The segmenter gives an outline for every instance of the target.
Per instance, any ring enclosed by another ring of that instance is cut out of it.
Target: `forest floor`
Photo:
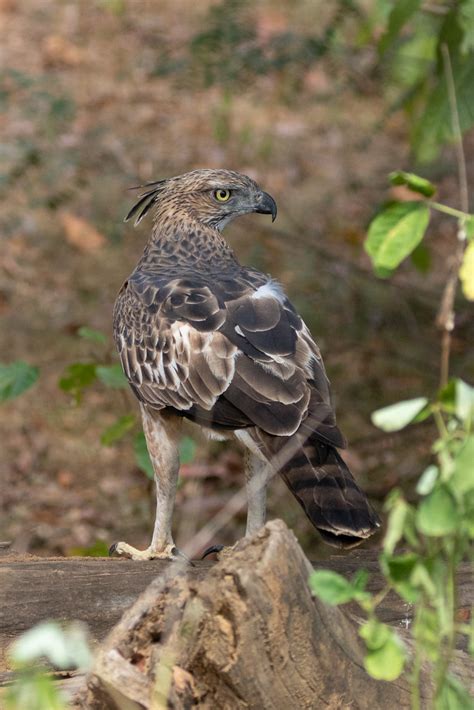
[[[109,447],[100,444],[100,433],[119,416],[137,410],[132,395],[98,386],[85,393],[79,406],[57,384],[69,364],[98,356],[112,363],[111,316],[115,295],[141,253],[151,224],[147,220],[136,229],[121,222],[134,199],[130,186],[200,167],[229,167],[251,175],[278,201],[279,217],[273,226],[265,217],[249,216],[229,228],[226,234],[243,263],[250,263],[279,279],[309,324],[321,348],[333,388],[339,423],[349,441],[348,462],[379,508],[388,491],[397,484],[409,491],[429,458],[431,431],[423,424],[399,435],[384,435],[369,424],[371,411],[392,402],[437,391],[439,342],[435,319],[448,257],[455,242],[454,223],[440,218],[432,227],[429,270],[422,274],[408,262],[391,282],[375,279],[363,248],[365,228],[377,205],[388,196],[386,175],[392,170],[411,167],[403,115],[384,118],[387,106],[380,81],[369,78],[370,53],[353,56],[327,56],[307,67],[289,67],[233,83],[219,76],[207,84],[188,57],[209,22],[211,2],[181,1],[178,5],[170,0],[91,0],[82,3],[65,0],[0,0],[1,201],[0,302],[1,361],[24,360],[41,368],[40,380],[33,390],[1,407],[0,540],[12,540],[17,549],[42,555],[101,554],[118,538],[146,547],[155,509],[151,483],[135,464],[131,437]],[[194,460],[184,466],[175,519],[178,545],[193,536],[243,483],[241,453],[235,447],[199,442]],[[257,38],[267,38],[287,27],[300,34],[329,21],[324,3],[261,2],[249,11]],[[317,537],[282,482],[274,480],[269,496],[269,515],[281,517],[294,529],[310,558],[322,554]],[[453,346],[454,370],[473,376],[467,344],[474,333],[467,306],[461,304]],[[451,150],[427,173],[439,184],[440,198],[457,205],[456,164]],[[237,515],[215,542],[230,543],[243,533],[244,515]],[[81,325],[105,332],[109,344],[100,347],[77,336]],[[199,60],[216,71],[211,55]],[[474,149],[474,141],[466,141],[469,155]]]

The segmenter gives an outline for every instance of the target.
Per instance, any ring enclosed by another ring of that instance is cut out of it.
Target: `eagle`
[[[277,281],[254,268],[241,265],[221,232],[234,218],[253,212],[271,215],[274,222],[278,210],[274,199],[248,176],[226,169],[198,169],[175,177],[148,183],[125,219],[138,223],[152,210],[154,214],[152,233],[136,266],[120,290],[114,308],[113,331],[122,367],[140,406],[147,445],[156,478],[156,517],[150,547],[141,551],[122,541],[113,545],[113,553],[138,560],[175,559],[179,554],[172,537],[172,517],[179,471],[179,443],[184,419],[193,421],[212,437],[237,439],[246,449],[245,477],[248,497],[246,535],[252,535],[265,524],[266,483],[278,472],[324,541],[338,547],[351,547],[371,536],[381,523],[339,452],[346,442],[337,425],[321,353],[310,332]]]

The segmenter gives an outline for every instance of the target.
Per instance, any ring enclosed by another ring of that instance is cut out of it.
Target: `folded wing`
[[[171,279],[141,272],[127,281],[117,301],[114,322],[114,332],[124,371],[140,400],[157,409],[170,408],[207,426],[228,429],[257,427],[271,436],[290,436],[305,424],[323,440],[336,446],[345,445],[336,424],[330,400],[328,382],[320,354],[307,329],[278,285],[250,269],[243,269],[237,274],[224,275],[213,281],[201,276]]]

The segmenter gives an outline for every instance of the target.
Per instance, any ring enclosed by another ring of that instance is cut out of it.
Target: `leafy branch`
[[[412,658],[397,632],[378,620],[376,611],[380,596],[374,596],[365,590],[367,575],[361,571],[351,582],[330,571],[315,571],[310,579],[313,593],[333,605],[356,601],[368,617],[359,632],[367,647],[366,670],[376,678],[394,681],[410,663],[413,710],[420,710],[420,672],[424,664],[431,665],[434,688],[434,708],[472,708],[472,699],[467,689],[450,671],[458,636],[467,636],[470,652],[474,654],[474,627],[458,622],[456,615],[457,583],[456,575],[459,565],[471,555],[474,530],[474,388],[459,378],[449,380],[449,359],[451,332],[454,327],[454,301],[459,277],[466,297],[473,300],[474,260],[472,256],[474,229],[474,216],[468,213],[464,162],[460,170],[462,210],[432,200],[437,190],[431,182],[415,174],[399,171],[390,174],[391,184],[406,186],[418,199],[406,202],[395,201],[385,206],[369,226],[365,247],[379,276],[388,277],[425,237],[432,209],[457,219],[458,240],[441,300],[438,323],[443,328],[441,360],[440,390],[433,399],[423,396],[391,405],[372,413],[372,423],[386,432],[399,431],[411,424],[432,418],[438,434],[432,446],[434,461],[421,475],[417,484],[418,504],[410,503],[400,490],[393,491],[385,505],[388,521],[379,563],[387,583],[381,595],[394,590],[405,602],[416,605],[412,631],[414,651]],[[401,543],[404,547],[400,553],[396,548]]]

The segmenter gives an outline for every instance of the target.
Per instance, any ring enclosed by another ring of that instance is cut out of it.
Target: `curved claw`
[[[205,557],[209,555],[214,553],[218,553],[224,549],[224,545],[220,544],[216,544],[218,545],[213,545],[207,548],[203,554],[201,558],[201,560],[205,559]]]

